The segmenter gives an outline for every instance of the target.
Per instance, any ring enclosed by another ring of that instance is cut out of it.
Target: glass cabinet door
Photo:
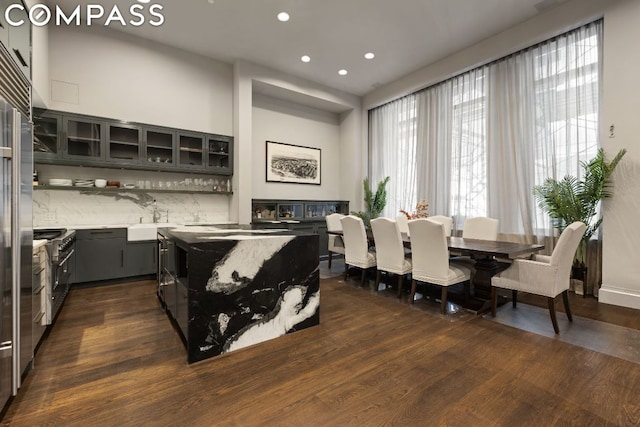
[[[174,152],[175,133],[167,130],[159,129],[145,129],[145,139],[146,143],[145,146],[144,163],[151,166],[159,164],[168,167],[175,165]]]
[[[275,220],[276,218],[276,209],[277,207],[275,202],[254,202],[252,205],[252,219]]]
[[[207,168],[212,169],[219,173],[230,172],[232,169],[232,151],[233,147],[231,139],[227,137],[213,135],[207,137]]]
[[[115,125],[113,124],[108,127],[108,146],[107,160],[112,160],[116,162],[131,163],[139,163],[141,151],[140,136],[140,128],[134,126],[124,125]]]
[[[328,202],[326,205],[326,215],[337,213],[345,215],[349,215],[349,211],[348,202]]]
[[[178,157],[178,166],[184,168],[202,168],[204,165],[204,136],[201,134],[180,132],[178,135]]]
[[[294,204],[278,204],[278,219],[283,219],[298,220],[303,218],[303,207],[302,203],[298,203]]]
[[[56,158],[62,151],[60,143],[61,141],[60,137],[62,128],[61,115],[34,110],[34,154],[35,158]]]
[[[65,118],[65,125],[66,147],[66,157],[87,160],[101,160],[105,157],[103,151],[104,131],[104,127],[102,122],[87,119]]]
[[[305,203],[305,218],[310,219],[323,219],[326,214],[326,205],[323,203]]]

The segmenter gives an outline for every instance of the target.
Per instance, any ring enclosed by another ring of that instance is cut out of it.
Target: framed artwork
[[[266,141],[266,182],[272,182],[293,183],[321,185],[321,149],[269,141]]]

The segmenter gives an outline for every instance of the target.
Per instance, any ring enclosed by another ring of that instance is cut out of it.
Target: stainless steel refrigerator
[[[32,185],[33,153],[32,125],[20,112],[4,99],[0,97],[0,272],[0,293],[1,297],[0,312],[0,411],[13,394],[14,396],[21,384],[21,376],[27,368],[33,357],[32,340],[32,321],[31,298],[33,232],[32,227]]]

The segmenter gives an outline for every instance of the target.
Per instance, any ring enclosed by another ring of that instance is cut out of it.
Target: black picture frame
[[[271,141],[266,141],[266,159],[265,163],[266,171],[266,181],[271,182],[321,185],[321,149]]]

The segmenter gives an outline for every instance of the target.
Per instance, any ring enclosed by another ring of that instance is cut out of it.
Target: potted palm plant
[[[610,185],[610,178],[615,168],[626,152],[626,149],[620,150],[613,160],[607,161],[603,150],[601,147],[594,158],[588,162],[581,162],[583,173],[583,180],[569,175],[558,181],[550,178],[541,185],[534,187],[533,192],[539,207],[550,215],[553,225],[561,233],[565,227],[576,221],[580,221],[586,224],[587,228],[575,255],[573,265],[575,278],[581,277],[586,281],[586,253],[587,243],[602,223],[602,217],[597,218],[598,214],[598,205],[601,200],[611,196]]]
[[[386,178],[379,182],[375,193],[374,194],[370,186],[369,179],[365,178],[363,181],[365,211],[352,211],[351,214],[360,217],[368,228],[371,220],[379,217],[386,205],[386,199],[387,197],[386,186],[391,178],[387,176]]]

